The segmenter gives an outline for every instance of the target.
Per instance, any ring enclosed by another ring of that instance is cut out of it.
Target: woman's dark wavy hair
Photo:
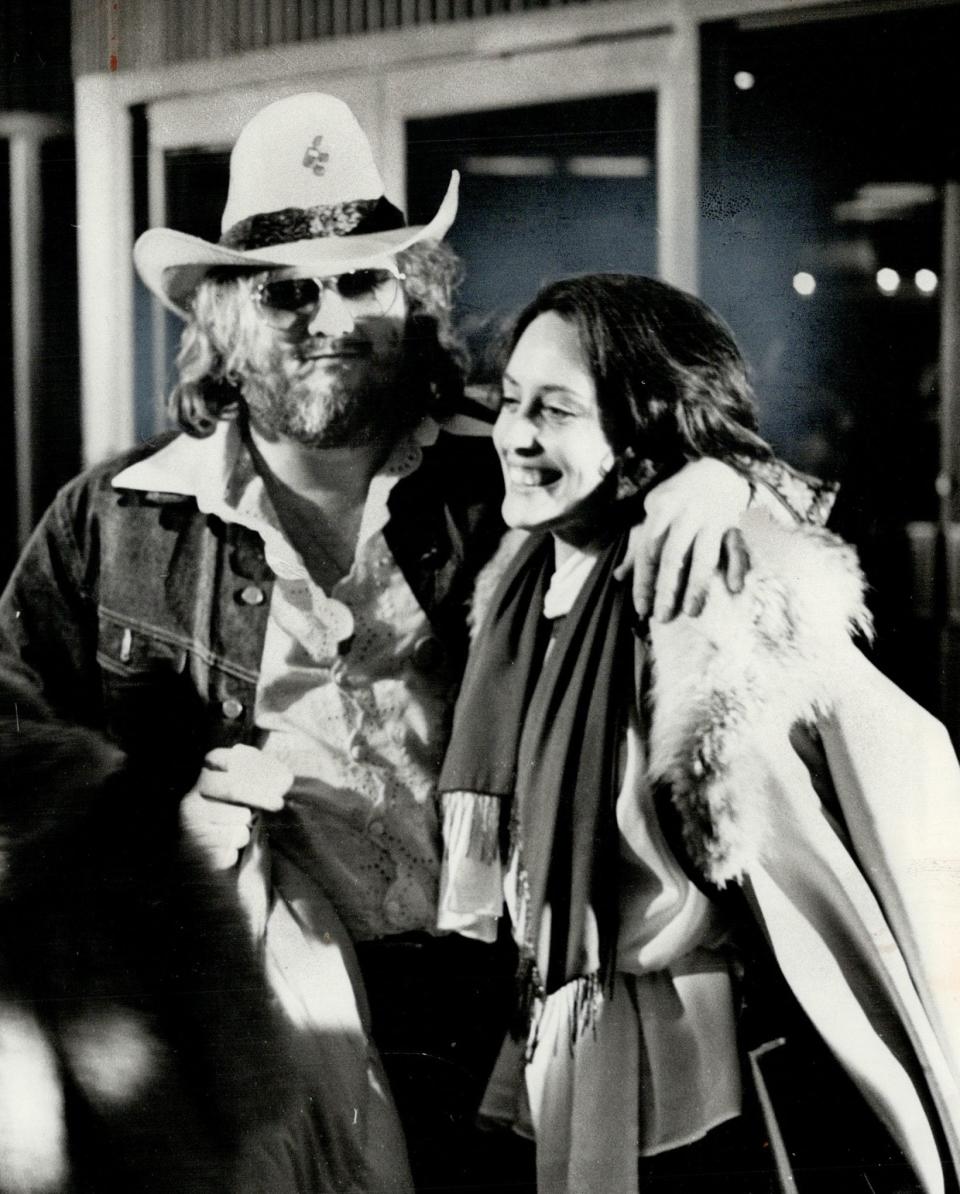
[[[596,385],[601,423],[625,477],[639,485],[677,470],[684,462],[697,457],[766,459],[773,455],[770,447],[758,434],[753,395],[745,362],[729,328],[717,314],[702,301],[665,283],[644,276],[612,273],[573,277],[547,285],[520,315],[510,338],[510,352],[534,318],[551,310],[574,325]]]
[[[182,430],[200,438],[211,434],[220,419],[235,417],[240,408],[244,368],[242,345],[236,342],[240,304],[249,300],[254,274],[239,274],[234,270],[212,270],[199,286],[191,306],[191,317],[183,332],[177,362],[179,378],[168,399],[168,412]],[[408,308],[403,385],[419,388],[424,396],[424,409],[440,419],[454,410],[462,394],[467,362],[467,351],[453,324],[453,299],[463,276],[462,261],[447,244],[424,240],[399,253],[396,260],[404,279]]]

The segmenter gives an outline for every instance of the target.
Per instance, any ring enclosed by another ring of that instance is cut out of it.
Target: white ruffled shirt
[[[302,560],[283,533],[261,477],[256,472],[235,423],[221,422],[208,439],[181,437],[117,477],[117,487],[175,492],[194,497],[201,511],[258,533],[275,577],[256,693],[255,723],[262,732],[260,749],[284,762],[296,777],[283,812],[270,819],[270,848],[321,883],[355,941],[415,930],[436,932],[436,903],[440,864],[438,819],[435,804],[437,761],[442,755],[455,686],[443,665],[441,649],[383,534],[389,519],[388,500],[395,483],[420,467],[423,448],[435,442],[440,428],[426,417],[410,436],[399,442],[370,483],[352,567],[329,593],[311,579]]]

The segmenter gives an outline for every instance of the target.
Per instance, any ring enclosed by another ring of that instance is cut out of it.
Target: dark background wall
[[[42,139],[39,194],[26,197],[41,213],[41,245],[34,281],[40,292],[40,324],[35,329],[33,421],[36,439],[33,466],[33,504],[40,511],[62,483],[77,471],[80,463],[79,366],[76,242],[76,184],[74,144],[69,132],[73,109],[70,0],[5,0],[0,7],[0,153],[0,194],[3,216],[0,231],[0,431],[0,573],[4,577],[18,552],[14,446],[12,323],[14,297],[11,286],[10,163],[11,135],[16,135],[19,115],[57,117],[65,132]]]

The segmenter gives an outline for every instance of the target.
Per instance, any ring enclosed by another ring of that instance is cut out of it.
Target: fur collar
[[[871,622],[863,600],[864,584],[854,549],[826,531],[809,527],[785,527],[760,510],[746,513],[740,526],[752,561],[742,594],[730,596],[719,577],[714,577],[705,608],[698,618],[681,616],[668,623],[649,623],[653,661],[648,777],[651,784],[668,784],[682,820],[685,844],[694,865],[708,881],[721,887],[740,878],[762,851],[771,824],[758,765],[761,750],[787,751],[790,732],[797,723],[809,723],[830,706],[830,694],[841,680],[842,658],[854,633],[871,634]],[[473,606],[474,625],[479,624],[502,574],[525,536],[511,531],[478,579]]]
[[[764,751],[789,751],[789,733],[799,723],[809,723],[828,708],[852,633],[870,634],[871,622],[863,601],[864,582],[853,549],[823,529],[786,528],[759,512],[747,514],[741,526],[752,563],[742,595],[730,596],[719,577],[714,578],[705,611],[696,619],[682,616],[669,623],[650,623],[654,668],[648,774],[652,782],[667,782],[682,820],[686,847],[695,866],[709,881],[721,887],[740,878],[763,849],[771,823],[758,767]]]

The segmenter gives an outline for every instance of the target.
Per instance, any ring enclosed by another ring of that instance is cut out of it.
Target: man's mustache
[[[368,339],[353,336],[339,338],[318,338],[298,344],[297,355],[302,360],[345,357],[369,357],[374,348]]]

